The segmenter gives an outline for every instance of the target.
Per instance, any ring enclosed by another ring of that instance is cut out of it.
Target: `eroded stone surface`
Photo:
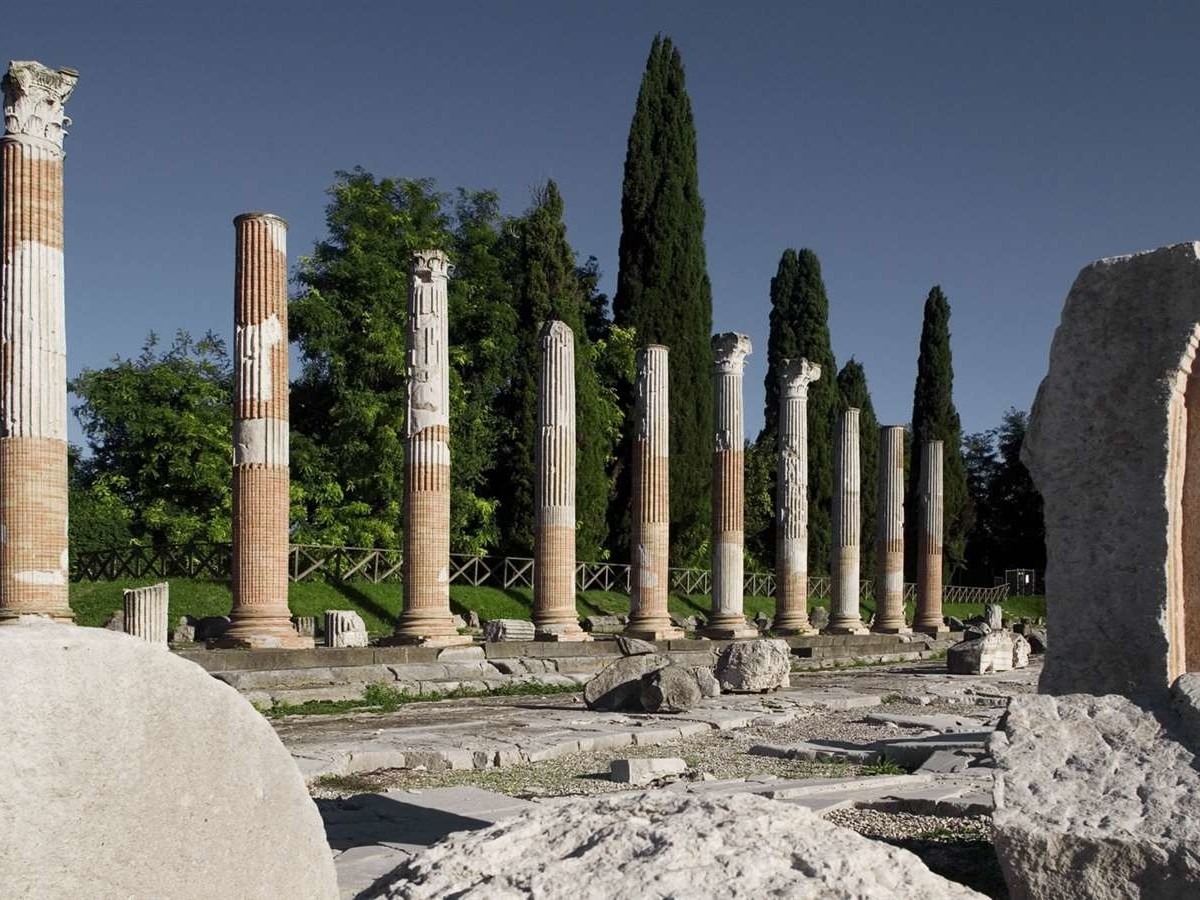
[[[1012,898],[1052,899],[1065,897],[1112,898],[1182,898],[1200,896],[1200,860],[1193,850],[1200,841],[1200,776],[1193,753],[1167,733],[1157,717],[1116,694],[1014,697],[1005,722],[1005,739],[991,745],[998,767],[995,800],[996,845]]]
[[[589,709],[600,710],[641,709],[641,678],[647,673],[666,667],[670,662],[670,658],[663,654],[641,654],[615,659],[585,685],[584,698]]]
[[[978,638],[961,642],[949,648],[947,652],[947,671],[952,674],[981,674],[1010,671],[1013,667],[1014,649],[1012,636],[1006,632],[990,632]]]
[[[685,712],[695,706],[702,697],[695,673],[685,667],[676,665],[669,665],[660,669],[647,673],[641,680],[641,689],[640,700],[643,709],[648,712],[673,713]]]
[[[428,898],[452,896],[467,898],[535,896],[547,900],[590,898],[678,897],[699,898],[758,897],[963,898],[983,896],[934,874],[912,853],[865,838],[821,819],[807,809],[751,795],[689,796],[661,792],[536,808],[484,830],[455,835],[415,857],[397,872],[388,896],[394,898]]]
[[[149,644],[104,630],[45,624],[22,624],[0,629],[0,678],[5,698],[4,740],[0,741],[0,770],[20,789],[0,792],[4,864],[0,868],[0,897],[270,897],[337,898],[333,865],[320,818],[296,766],[266,720],[231,688],[210,677],[202,668]]]
[[[789,681],[791,657],[790,648],[786,642],[778,639],[742,641],[732,643],[725,648],[718,661],[715,674],[723,690],[735,692],[758,692],[775,690],[788,687]]]

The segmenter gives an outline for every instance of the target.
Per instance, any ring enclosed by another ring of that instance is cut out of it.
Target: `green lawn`
[[[367,582],[333,583],[309,581],[289,584],[289,602],[293,615],[323,616],[326,609],[351,609],[360,613],[372,635],[390,634],[401,607],[400,583],[374,584]],[[527,588],[506,589],[455,585],[450,588],[452,610],[465,617],[472,609],[484,620],[499,618],[531,618],[532,590]],[[181,615],[204,616],[227,615],[233,602],[229,582],[173,577],[170,581],[170,612],[172,628]],[[150,584],[151,578],[105,582],[71,583],[70,601],[80,625],[103,626],[111,614],[122,605],[122,589]],[[580,616],[629,614],[629,596],[617,592],[589,591],[578,594],[577,607]],[[678,616],[707,615],[711,604],[708,595],[671,595],[670,611]],[[1012,618],[1045,616],[1044,597],[1018,597],[1005,601],[1005,610]],[[766,597],[745,597],[745,614],[752,618],[760,611],[772,617],[775,599]],[[944,613],[964,619],[982,612],[981,604],[945,604]],[[863,603],[864,618],[874,610],[873,603]],[[828,600],[810,601],[810,606],[827,606]],[[910,620],[914,609],[910,603],[907,612]]]

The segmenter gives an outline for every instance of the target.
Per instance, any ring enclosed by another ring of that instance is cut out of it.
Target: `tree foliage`
[[[961,424],[953,400],[953,369],[950,344],[950,304],[939,286],[934,285],[925,302],[912,419],[913,438],[906,503],[906,566],[910,577],[915,577],[920,482],[922,473],[921,449],[927,441],[942,440],[944,456],[944,562],[948,574],[952,577],[961,570],[965,562],[966,535],[973,524],[965,465],[962,454]]]
[[[861,488],[860,496],[861,510],[861,569],[863,577],[870,577],[874,574],[875,554],[873,550],[876,539],[878,492],[879,426],[871,399],[864,367],[852,357],[836,376],[839,395],[839,409],[856,408],[860,409],[859,425]]]
[[[704,209],[698,186],[696,133],[680,55],[669,37],[657,36],[653,39],[629,133],[622,191],[619,266],[614,312],[618,326],[634,328],[641,344],[664,344],[670,349],[670,474],[672,557],[677,563],[700,553],[709,529],[712,435],[712,302],[703,241]],[[621,400],[627,409],[633,398],[625,395]]]

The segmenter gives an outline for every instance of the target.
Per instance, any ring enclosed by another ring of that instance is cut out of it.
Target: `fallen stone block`
[[[610,780],[619,783],[631,784],[636,786],[648,784],[659,779],[680,775],[687,771],[687,763],[681,758],[633,758],[613,760],[610,765]]]
[[[790,685],[791,651],[789,646],[783,639],[736,641],[725,647],[717,663],[715,675],[723,690],[738,693],[751,693],[771,691],[786,687]]]
[[[486,622],[483,627],[483,635],[486,642],[515,641],[529,642],[535,640],[536,630],[534,624],[529,620],[506,619],[494,619]]]
[[[940,735],[922,738],[885,740],[879,743],[884,758],[909,771],[916,771],[937,751],[957,751],[981,755],[987,752],[988,743],[993,733],[992,731]]]
[[[947,652],[947,671],[951,674],[984,674],[1008,671],[1012,669],[1014,651],[1012,636],[1004,632],[990,632],[978,638],[965,640],[949,648]]]
[[[1012,634],[1013,647],[1012,666],[1014,669],[1027,667],[1029,663],[1029,659],[1031,648],[1029,641],[1023,636],[1019,634]]]
[[[810,761],[822,761],[845,762],[866,765],[876,764],[882,756],[876,745],[853,745],[832,741],[809,741],[788,745],[760,744],[751,746],[747,752],[751,755]]]
[[[721,687],[713,672],[712,668],[705,666],[696,666],[691,668],[702,698],[714,698],[721,695]]]
[[[386,896],[408,900],[454,896],[538,897],[542,900],[577,900],[581,897],[686,897],[692,900],[738,897],[769,897],[972,898],[983,896],[930,872],[919,858],[905,850],[865,838],[822,819],[804,808],[750,795],[711,796],[657,791],[542,806],[483,830],[457,833],[415,856],[397,871]]]
[[[1119,695],[1014,696],[1005,721],[1004,739],[992,743],[997,765],[995,828],[996,849],[1013,900],[1082,897],[1097,900],[1138,897],[1171,900],[1200,897],[1200,786],[1196,756],[1163,727],[1159,717]]]
[[[369,638],[365,624],[361,617],[357,612],[346,610],[326,610],[325,615],[325,639],[327,647],[365,647],[369,645]]]
[[[192,623],[191,617],[186,616],[181,616],[177,625],[171,635],[170,640],[171,643],[188,643],[196,640],[196,628]]]
[[[644,640],[619,636],[616,641],[618,649],[623,656],[630,656],[658,652],[658,648],[654,643]]]
[[[581,620],[581,626],[585,632],[598,634],[618,634],[624,630],[625,626],[619,617],[615,616],[602,615],[587,617]]]
[[[864,721],[875,724],[892,724],[902,727],[925,729],[944,733],[977,732],[984,728],[984,723],[980,720],[962,716],[940,715],[910,715],[882,712],[878,713],[869,713],[864,716]]]
[[[696,677],[691,670],[678,665],[669,665],[650,672],[642,677],[640,699],[642,707],[648,713],[678,713],[688,711],[700,701],[701,695]]]
[[[584,690],[584,700],[589,709],[606,710],[641,709],[641,679],[645,674],[665,667],[671,663],[670,657],[664,654],[640,654],[614,660],[586,684]]]

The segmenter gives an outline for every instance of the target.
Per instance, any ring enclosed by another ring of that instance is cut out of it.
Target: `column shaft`
[[[532,616],[539,640],[589,640],[590,636],[580,628],[575,604],[576,474],[576,409],[574,333],[562,321],[549,321],[543,328],[540,339],[542,358],[538,387],[537,438],[535,454],[534,595]]]
[[[468,643],[471,638],[458,634],[451,617],[449,592],[450,502],[449,398],[448,259],[440,250],[418,252],[414,257],[408,311],[408,403],[406,459],[403,611],[395,629],[399,641],[443,645]]]
[[[821,368],[806,359],[784,360],[781,373],[776,511],[776,612],[773,629],[784,634],[815,634],[809,622],[807,611],[808,577],[807,531],[808,489],[807,396],[809,384],[820,378]]]
[[[715,431],[712,492],[712,603],[710,620],[703,633],[708,637],[726,639],[759,637],[758,629],[747,624],[744,615],[744,420],[743,379],[745,360],[752,350],[748,336],[736,333],[724,333],[713,336],[712,343],[714,358],[714,419]]]
[[[124,631],[128,634],[166,648],[168,642],[169,586],[166,581],[147,587],[128,589],[123,592]]]
[[[904,613],[904,429],[900,426],[882,426],[880,430],[880,450],[878,468],[878,528],[876,544],[877,566],[875,594],[876,610],[871,630],[880,633],[904,633],[908,631]]]
[[[837,423],[834,452],[834,487],[832,517],[832,591],[830,623],[827,629],[830,633],[855,634],[868,632],[860,617],[859,604],[861,520],[861,479],[859,445],[859,409],[851,408],[842,412]]]
[[[63,108],[79,77],[70,70],[53,70],[34,62],[12,62],[3,80],[5,134],[0,140],[2,211],[0,258],[0,405],[0,624],[29,614],[71,622],[73,617],[68,598],[67,520],[68,516],[66,362],[63,237],[63,137],[70,122]]]
[[[669,431],[668,348],[653,344],[637,352],[637,393],[632,465],[631,615],[625,634],[651,640],[683,637],[683,631],[671,624],[668,608],[669,583]]]
[[[943,502],[943,441],[929,441],[923,448],[919,504],[921,518],[918,535],[918,595],[913,630],[929,634],[949,631],[943,621],[942,604]]]

